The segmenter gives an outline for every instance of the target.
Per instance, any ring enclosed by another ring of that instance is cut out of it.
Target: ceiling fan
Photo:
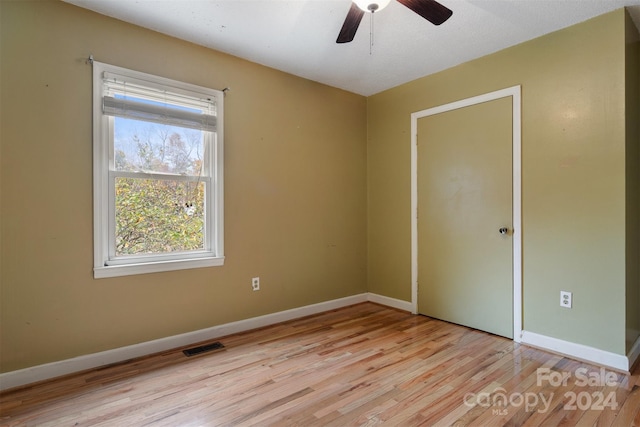
[[[338,43],[347,43],[353,40],[365,12],[373,13],[381,10],[389,4],[391,0],[354,0],[344,22],[336,41]],[[446,21],[453,13],[451,10],[434,0],[396,0],[435,25],[439,25]]]

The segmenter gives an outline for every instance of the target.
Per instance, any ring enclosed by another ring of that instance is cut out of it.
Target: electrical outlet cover
[[[572,308],[572,293],[567,291],[561,291],[560,294],[560,306],[566,308]]]

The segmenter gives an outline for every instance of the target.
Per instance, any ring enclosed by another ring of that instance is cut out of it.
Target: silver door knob
[[[509,230],[507,227],[502,227],[499,229],[499,233],[502,235],[504,235],[508,234]]]

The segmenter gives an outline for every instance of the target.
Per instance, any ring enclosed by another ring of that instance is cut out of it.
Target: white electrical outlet
[[[572,292],[565,291],[561,291],[560,294],[560,306],[566,308],[572,308]]]
[[[260,282],[259,277],[256,277],[252,278],[252,287],[253,291],[257,291],[260,290]]]

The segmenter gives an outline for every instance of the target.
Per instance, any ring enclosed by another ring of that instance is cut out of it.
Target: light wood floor
[[[369,303],[365,303],[258,330],[221,338],[226,349],[188,358],[176,350],[0,394],[0,423],[4,426],[213,426],[221,425],[346,426],[400,425],[405,426],[521,426],[640,426],[640,373],[637,368],[633,375],[623,375],[521,345],[500,337]],[[563,374],[571,376],[564,382],[552,383]],[[586,377],[592,386],[580,386]]]

